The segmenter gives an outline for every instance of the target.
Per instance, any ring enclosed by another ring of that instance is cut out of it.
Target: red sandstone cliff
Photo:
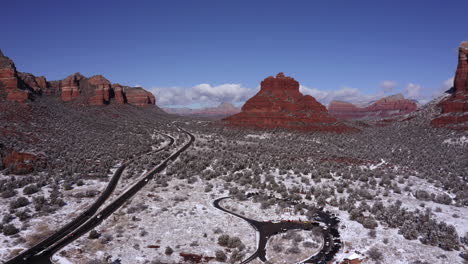
[[[0,97],[8,100],[23,103],[27,102],[34,95],[42,95],[49,96],[58,94],[63,102],[74,102],[84,105],[104,105],[113,103],[120,104],[130,104],[140,106],[155,105],[155,98],[153,94],[139,87],[130,87],[117,84],[114,85],[102,75],[96,75],[88,78],[78,73],[73,74],[62,80],[48,82],[45,77],[41,76],[37,77],[32,74],[17,72],[14,62],[3,54],[0,49]]]
[[[25,88],[23,84],[18,75],[15,65],[11,59],[3,55],[2,51],[0,49],[0,98],[5,98],[11,101],[16,101],[20,103],[24,103],[29,99],[31,95],[31,91]]]
[[[256,95],[248,100],[244,105],[241,112],[237,114],[224,119],[228,125],[264,128],[284,128],[311,131],[320,131],[339,132],[352,131],[353,129],[337,121],[337,119],[329,115],[326,108],[309,95],[303,95],[299,90],[299,83],[294,79],[290,77],[286,77],[283,73],[279,73],[276,77],[270,76],[261,82],[261,89]]]
[[[362,119],[383,118],[407,114],[413,112],[417,110],[417,105],[413,100],[405,99],[403,95],[398,94],[386,97],[385,97],[377,101],[366,107],[358,107],[352,104],[347,102],[337,101],[332,101],[329,105],[329,114],[339,119],[349,120],[354,119]]]
[[[452,95],[438,104],[441,112],[440,116],[432,120],[431,124],[436,127],[445,127],[457,129],[463,129],[468,130],[468,42],[463,42],[459,49],[458,64],[455,77],[453,91],[454,91]]]

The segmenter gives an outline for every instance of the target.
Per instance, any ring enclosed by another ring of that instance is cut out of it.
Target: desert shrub
[[[17,191],[13,189],[10,189],[6,190],[1,193],[1,197],[4,198],[9,198],[14,197],[17,193]]]
[[[375,247],[370,248],[367,252],[367,254],[372,260],[377,261],[382,259],[383,258],[383,254]]]
[[[225,262],[227,258],[225,254],[222,250],[217,250],[215,253],[215,260],[221,262]]]
[[[98,239],[101,235],[95,230],[91,230],[88,236],[89,239]]]
[[[167,246],[165,250],[165,254],[168,255],[172,255],[173,253],[173,249],[171,247]]]
[[[29,200],[25,197],[20,197],[10,203],[10,207],[11,209],[15,209],[18,208],[23,207],[29,204]]]
[[[8,236],[13,235],[18,233],[20,231],[12,224],[7,224],[3,226],[3,230],[2,230],[4,235]]]
[[[32,184],[27,186],[23,189],[23,194],[28,195],[36,193],[40,190],[39,189],[36,184]]]

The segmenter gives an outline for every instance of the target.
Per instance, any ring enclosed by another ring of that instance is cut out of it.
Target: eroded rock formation
[[[329,114],[339,119],[349,120],[354,119],[363,119],[384,118],[401,115],[407,114],[413,112],[417,110],[417,105],[413,100],[405,99],[403,95],[398,94],[386,97],[385,97],[375,102],[368,106],[364,107],[358,107],[353,104],[347,102],[339,101],[332,101],[329,105]]]
[[[432,120],[431,124],[436,127],[444,127],[468,130],[468,42],[463,42],[459,49],[458,64],[454,81],[454,86],[451,90],[453,91],[452,95],[441,101],[438,105],[442,114],[433,120]]]
[[[9,58],[4,56],[0,49],[0,97],[9,100],[24,103],[35,96],[46,95],[44,96],[58,95],[65,102],[74,102],[84,105],[104,105],[113,103],[120,104],[125,104],[127,103],[139,106],[155,105],[155,98],[153,94],[139,87],[133,87],[123,86],[119,84],[112,85],[111,82],[101,75],[96,75],[88,78],[79,73],[73,74],[62,80],[48,82],[45,77],[41,76],[37,77],[32,74],[17,72],[14,62]]]
[[[16,101],[20,103],[26,102],[30,97],[30,91],[26,89],[23,84],[18,75],[15,65],[11,59],[3,55],[2,51],[0,49],[0,98],[5,98],[11,101]]]
[[[337,119],[329,115],[327,109],[310,95],[303,95],[299,90],[299,82],[290,77],[286,77],[283,73],[278,73],[276,77],[271,76],[262,81],[260,91],[253,97],[248,100],[244,105],[241,112],[237,114],[224,119],[229,125],[263,128],[284,128],[311,131],[345,132],[356,130],[337,121]]]
[[[129,87],[124,90],[125,97],[127,101],[127,103],[138,106],[154,105],[155,103],[155,98],[153,94],[139,87]]]

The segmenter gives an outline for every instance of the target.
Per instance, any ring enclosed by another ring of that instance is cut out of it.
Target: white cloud
[[[208,84],[200,84],[189,88],[175,87],[168,87],[166,88],[156,87],[150,90],[156,95],[157,104],[161,106],[184,106],[195,107],[212,105],[216,105],[225,102],[241,105],[259,91],[261,87],[251,88],[244,87],[240,84],[223,84],[215,86]],[[385,96],[387,92],[391,92],[396,93],[395,88],[398,82],[392,81],[382,81],[380,85],[381,89],[374,93],[370,94],[363,93],[360,89],[349,87],[343,87],[337,90],[322,90],[300,85],[300,90],[303,94],[310,95],[326,106],[333,100],[346,101],[358,105],[365,105],[371,102],[379,99]],[[417,100],[421,103],[425,103],[438,96],[448,89],[453,85],[453,77],[443,82],[442,86],[436,91],[427,89],[418,84],[412,83],[408,83],[404,90],[404,95],[408,98]]]
[[[383,93],[374,94],[370,95],[362,93],[359,89],[355,88],[347,87],[342,87],[341,89],[332,91],[318,90],[320,89],[306,87],[301,85],[299,90],[304,94],[310,95],[316,98],[320,102],[325,105],[327,105],[333,100],[349,102],[355,104],[364,104],[377,99],[383,96]]]
[[[384,93],[393,92],[398,83],[396,81],[388,80],[383,80],[385,81],[381,82],[380,87]]]
[[[240,103],[245,101],[252,96],[256,92],[252,89],[246,88],[239,84],[224,84],[216,86],[213,86],[209,84],[201,84],[188,88],[175,87],[165,88],[153,88],[151,91],[157,96],[157,105],[168,106],[177,106],[199,104],[212,105],[218,104],[223,102]]]
[[[444,89],[444,91],[445,91],[453,87],[454,83],[454,79],[456,78],[453,77],[451,78],[450,78],[443,82],[442,89]]]
[[[411,99],[421,99],[421,92],[422,86],[418,84],[410,83],[406,86],[405,90],[406,96]]]

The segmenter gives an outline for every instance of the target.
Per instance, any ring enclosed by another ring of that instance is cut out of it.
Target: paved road
[[[194,136],[184,130],[180,130],[190,136],[189,142],[157,166],[147,173],[133,186],[120,196],[112,203],[97,214],[98,210],[101,206],[109,197],[114,190],[120,178],[123,171],[127,165],[134,161],[135,158],[122,164],[116,171],[110,181],[106,188],[94,203],[85,211],[75,219],[47,238],[31,248],[23,252],[14,258],[6,262],[6,264],[35,263],[33,264],[50,263],[50,259],[58,250],[76,239],[96,226],[116,210],[127,200],[137,192],[157,173],[163,170],[167,166],[169,159],[175,159],[179,154],[190,146],[194,140]],[[163,134],[169,138],[169,143],[160,149],[148,152],[143,155],[164,150],[172,146],[175,140],[172,136]]]
[[[322,210],[317,212],[313,222],[288,221],[274,222],[262,222],[251,219],[227,210],[220,205],[220,202],[231,197],[223,197],[213,201],[213,206],[218,209],[247,221],[258,233],[259,241],[257,241],[257,249],[251,256],[244,260],[241,264],[249,263],[258,257],[263,262],[267,261],[266,256],[266,247],[269,237],[291,230],[311,230],[318,227],[322,228],[324,243],[322,249],[318,253],[303,261],[300,263],[310,263],[325,264],[332,260],[335,255],[341,247],[341,242],[339,238],[338,226],[339,222],[336,217]]]

